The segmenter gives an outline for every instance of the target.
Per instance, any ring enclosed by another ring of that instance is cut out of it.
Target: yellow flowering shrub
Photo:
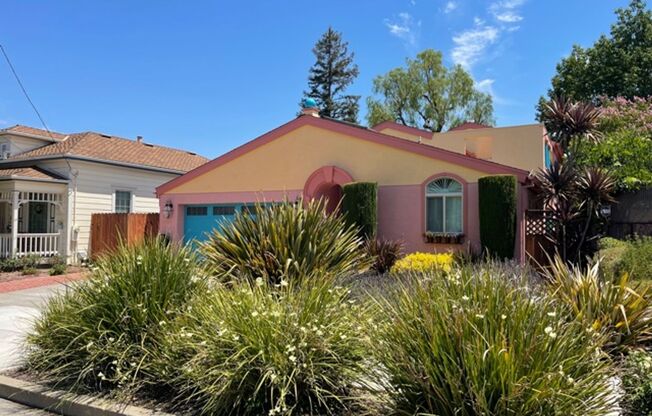
[[[454,261],[452,253],[429,253],[417,252],[408,255],[397,261],[391,270],[391,273],[396,274],[411,272],[415,272],[419,273],[440,270],[447,272],[451,271]]]

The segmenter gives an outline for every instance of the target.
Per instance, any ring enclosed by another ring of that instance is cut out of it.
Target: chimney
[[[315,107],[305,107],[301,110],[301,114],[315,117],[319,117],[319,109]]]
[[[139,136],[136,137],[136,142],[140,144],[142,144],[143,138],[143,137],[139,135]]]
[[[304,115],[316,117],[319,117],[319,109],[314,99],[310,98],[303,99],[301,114]]]

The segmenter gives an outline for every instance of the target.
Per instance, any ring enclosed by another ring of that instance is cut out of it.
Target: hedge
[[[516,209],[517,201],[516,196],[517,184],[516,177],[511,175],[481,177],[478,182],[479,196],[480,237],[483,250],[494,256],[502,259],[507,258],[512,258],[514,253],[516,230]]]
[[[341,205],[341,209],[345,219],[348,224],[353,224],[359,228],[361,237],[370,238],[376,235],[377,225],[377,184],[369,182],[356,182],[343,185],[342,190],[343,196]]]

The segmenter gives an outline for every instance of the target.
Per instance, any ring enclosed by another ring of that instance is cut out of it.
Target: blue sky
[[[0,39],[50,129],[66,133],[90,130],[131,138],[142,134],[146,141],[193,150],[212,158],[295,117],[313,58],[311,47],[329,25],[342,32],[356,55],[361,74],[348,92],[369,96],[373,78],[390,70],[427,47],[442,51],[448,64],[460,63],[470,71],[480,89],[493,93],[497,126],[533,123],[536,100],[547,90],[557,62],[570,52],[572,44],[590,45],[615,22],[614,8],[626,6],[627,0],[390,0],[268,1],[46,1],[4,0]],[[0,60],[0,129],[17,123],[39,127],[38,119],[20,92],[5,63]],[[361,122],[367,112],[363,104]]]

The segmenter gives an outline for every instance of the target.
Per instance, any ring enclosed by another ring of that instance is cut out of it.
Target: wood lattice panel
[[[526,213],[526,236],[540,236],[552,233],[555,229],[555,220],[552,212],[540,210],[528,210]]]

